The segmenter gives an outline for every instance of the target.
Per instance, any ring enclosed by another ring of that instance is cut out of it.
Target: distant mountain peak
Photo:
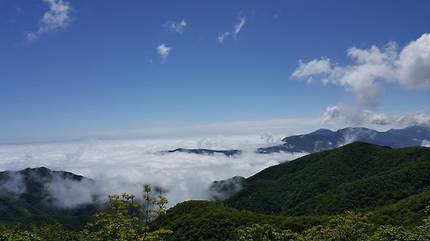
[[[422,143],[427,143],[426,140],[430,140],[430,128],[427,126],[411,126],[401,129],[392,129],[385,132],[378,131],[364,127],[349,127],[333,131],[326,129],[320,129],[308,134],[291,136],[281,139],[285,143],[283,144],[275,146],[257,149],[257,152],[264,154],[278,152],[287,152],[292,153],[299,152],[312,153],[332,149],[353,142],[365,142],[395,148],[418,146],[424,145]]]
[[[309,134],[312,135],[329,135],[333,134],[333,131],[329,129],[326,129],[323,128],[319,129]]]

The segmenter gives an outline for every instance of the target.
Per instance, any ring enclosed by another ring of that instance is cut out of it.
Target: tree
[[[37,227],[35,226],[28,230],[24,230],[20,227],[8,228],[0,228],[0,241],[79,241],[79,233],[70,231],[66,231],[62,226],[58,225],[42,225],[44,226]]]
[[[410,234],[400,227],[396,227],[389,225],[383,225],[378,228],[375,232],[369,239],[371,241],[411,241],[410,238]]]
[[[351,212],[347,212],[343,215],[338,215],[333,218],[327,225],[323,226],[321,225],[313,227],[309,229],[304,232],[304,239],[308,241],[367,241],[371,232],[374,228],[372,224],[369,223],[367,217],[364,215]]]
[[[271,225],[267,224],[259,225],[261,224],[255,224],[250,227],[241,228],[236,230],[237,240],[240,241],[279,241],[300,240],[300,234],[294,233],[289,230],[279,230]]]
[[[109,202],[108,207],[105,211],[95,215],[94,219],[88,223],[87,227],[82,233],[83,240],[108,241],[146,241],[151,240],[155,241],[162,240],[172,232],[170,230],[162,228],[155,230],[151,230],[149,225],[152,220],[165,212],[165,206],[167,203],[167,199],[161,196],[157,197],[151,196],[151,187],[145,184],[143,197],[144,203],[136,201],[135,196],[127,194],[123,194],[122,196],[114,195],[109,196]]]

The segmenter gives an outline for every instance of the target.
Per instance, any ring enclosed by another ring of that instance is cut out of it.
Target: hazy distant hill
[[[418,147],[399,149],[393,149],[360,142],[356,142],[336,149],[312,154],[293,161],[270,167],[245,180],[244,188],[225,202],[236,208],[268,213],[281,213],[291,215],[310,215],[339,213],[345,210],[369,208],[394,203],[409,196],[417,194],[430,188],[430,148]]]
[[[183,148],[179,148],[177,149],[166,151],[168,153],[173,153],[178,152],[196,154],[207,155],[222,154],[229,157],[232,156],[241,154],[242,151],[238,150],[221,150],[203,149],[193,149]]]
[[[92,180],[69,172],[59,171],[53,171],[44,167],[38,168],[29,168],[19,171],[10,171],[0,172],[0,216],[2,222],[11,221],[17,221],[25,223],[44,222],[62,222],[74,226],[85,221],[88,216],[96,212],[98,208],[94,203],[70,206],[65,204],[72,203],[77,200],[67,200],[70,199],[78,199],[83,197],[62,197],[66,200],[59,200],[59,195],[53,192],[61,188],[64,193],[74,185],[85,184],[85,187],[93,182]],[[93,197],[95,202],[97,197]]]
[[[430,143],[430,126],[411,126],[401,129],[391,129],[385,132],[381,132],[363,127],[350,127],[334,131],[327,129],[320,129],[308,134],[289,136],[282,139],[282,144],[268,147],[258,148],[255,151],[260,154],[266,154],[282,152],[293,153],[312,153],[336,148],[357,141],[383,146],[398,148],[421,146],[426,143]],[[223,154],[228,157],[239,155],[243,152],[237,149],[225,150],[199,149],[178,148],[178,149],[164,151],[167,153],[174,153],[178,152],[205,155]]]
[[[388,146],[394,148],[399,148],[417,146],[421,146],[423,142],[430,139],[430,127],[426,126],[412,126],[402,129],[392,129],[385,132],[381,132],[366,128],[358,127],[351,127],[333,131],[326,129],[320,129],[314,132],[308,134],[291,136],[281,139],[284,143],[280,145],[258,149],[257,153],[289,152],[291,153],[300,152],[312,153],[320,151],[332,149],[355,141],[359,141],[384,146]]]

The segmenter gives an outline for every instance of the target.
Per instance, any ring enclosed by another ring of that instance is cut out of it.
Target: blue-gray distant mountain
[[[351,142],[357,141],[395,148],[411,147],[416,146],[421,146],[424,140],[430,140],[430,126],[413,126],[402,129],[392,129],[385,132],[381,132],[367,128],[357,127],[351,127],[333,131],[326,129],[320,129],[314,132],[308,134],[291,136],[287,137],[282,140],[284,143],[280,145],[257,149],[257,152],[262,154],[280,152],[287,152],[291,153],[298,152],[312,153],[332,149]]]
[[[232,156],[241,154],[242,151],[238,150],[220,150],[202,149],[191,149],[183,148],[179,148],[177,149],[166,151],[169,153],[179,152],[195,154],[207,155],[222,154],[229,157]]]

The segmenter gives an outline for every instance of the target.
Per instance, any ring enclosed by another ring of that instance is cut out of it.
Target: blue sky
[[[425,47],[426,41],[417,42],[419,38],[430,31],[430,1],[336,1],[332,0],[322,1],[150,1],[132,0],[120,1],[90,0],[0,0],[0,141],[22,141],[124,129],[163,127],[244,121],[310,117],[320,118],[328,107],[340,106],[355,113],[365,110],[393,116],[430,111],[428,71],[418,75],[421,84],[408,84],[409,71],[403,78],[382,76],[380,80],[373,80],[371,88],[378,87],[378,92],[372,104],[359,103],[355,84],[331,77],[327,84],[322,77],[304,71],[296,78],[292,77],[302,59],[303,66],[314,60],[330,59],[333,66],[343,66],[347,69],[356,63],[347,56],[347,50],[353,47],[366,51],[373,45],[383,50],[387,42],[394,41],[398,46],[397,54],[414,41]],[[428,67],[428,54],[419,68]],[[218,38],[227,31],[228,35],[221,43]],[[160,46],[164,47],[163,53],[158,52]],[[402,62],[400,57],[391,63]]]

